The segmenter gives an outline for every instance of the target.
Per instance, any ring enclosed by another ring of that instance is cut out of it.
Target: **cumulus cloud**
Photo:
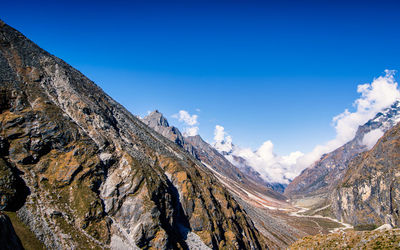
[[[357,91],[361,96],[353,103],[354,111],[344,110],[344,112],[334,117],[332,121],[336,132],[335,138],[315,147],[311,152],[304,154],[299,151],[294,152],[286,156],[279,156],[273,153],[273,143],[270,141],[265,141],[257,150],[243,149],[237,146],[233,147],[232,154],[239,156],[245,159],[249,165],[259,172],[266,180],[272,182],[287,183],[298,175],[304,168],[308,167],[320,158],[324,154],[332,151],[354,138],[356,132],[359,126],[364,124],[379,112],[388,107],[400,98],[400,93],[397,83],[394,78],[394,71],[386,70],[384,75],[377,78],[370,83],[362,84],[358,86]],[[232,145],[232,139],[224,130],[222,126],[217,125],[214,134],[215,146],[220,152],[222,147],[228,140]],[[363,143],[371,148],[384,133],[379,130],[374,130],[364,136]],[[232,157],[228,158],[232,161]]]
[[[333,118],[333,124],[336,131],[336,137],[324,144],[316,146],[313,151],[298,159],[294,167],[299,172],[316,161],[325,153],[329,153],[354,138],[354,137],[359,126],[364,124],[375,116],[379,112],[388,107],[400,98],[400,92],[398,88],[398,84],[394,78],[394,71],[389,70],[385,70],[385,75],[375,79],[370,83],[358,85],[357,92],[361,94],[361,95],[353,104],[355,111],[351,112],[347,109],[342,113]]]
[[[379,138],[383,136],[384,132],[380,129],[379,128],[374,130],[373,130],[364,135],[362,142],[365,145],[370,149],[374,146],[379,139]]]
[[[215,148],[219,151],[224,153],[228,153],[232,151],[233,149],[232,139],[225,131],[223,126],[217,125],[216,126],[214,132],[214,148]]]
[[[353,103],[356,108],[356,112],[350,112],[346,109],[343,113],[335,117],[334,118],[335,128],[337,133],[336,140],[342,143],[351,140],[354,136],[357,130],[358,126],[363,124],[373,117],[377,113],[393,104],[396,100],[400,98],[400,93],[398,89],[397,83],[394,78],[394,71],[385,70],[385,75],[376,79],[370,84],[363,84],[358,86],[357,92],[362,96]]]
[[[184,133],[184,136],[193,136],[198,135],[199,129],[198,127],[187,127],[189,128],[185,128],[183,135]]]
[[[224,127],[220,125],[216,125],[214,132],[214,147],[219,151],[225,155],[227,159],[235,165],[239,166],[241,163],[235,161],[232,155],[238,156],[246,160],[246,164],[259,172],[264,179],[270,182],[283,183],[287,184],[292,179],[295,177],[295,173],[289,170],[290,166],[296,162],[297,158],[303,155],[301,152],[294,152],[287,156],[277,156],[273,151],[273,143],[269,140],[263,143],[258,150],[254,151],[249,148],[241,148],[232,144],[232,137],[225,131]]]
[[[299,157],[303,156],[303,153],[297,151],[290,154],[286,156],[280,156],[276,155],[273,151],[274,146],[272,142],[268,140],[263,143],[258,150],[254,151],[248,148],[243,149],[237,148],[234,152],[234,154],[241,157],[246,160],[247,164],[253,168],[260,173],[263,178],[270,182],[275,183],[280,183],[287,184],[298,174],[292,170],[292,165],[296,162]]]
[[[175,114],[171,117],[178,119],[181,122],[185,123],[186,125],[193,126],[197,124],[198,124],[197,118],[198,120],[198,115],[190,115],[187,111],[183,110],[181,110],[177,113],[179,114]]]
[[[180,110],[177,114],[172,115],[172,117],[183,123],[186,127],[184,127],[184,136],[193,136],[197,135],[199,131],[199,127],[194,125],[198,125],[198,115],[190,115],[189,112],[188,112],[184,110]]]

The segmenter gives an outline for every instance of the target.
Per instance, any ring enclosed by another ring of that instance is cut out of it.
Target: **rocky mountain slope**
[[[400,124],[396,126],[385,133],[385,134],[371,150],[363,153],[353,159],[349,164],[348,169],[331,196],[332,204],[332,209],[336,217],[357,226],[373,228],[385,224],[397,227],[400,225],[400,216],[399,212],[400,206]]]
[[[259,249],[267,247],[264,237],[259,233],[246,213],[209,169],[179,146],[148,127],[102,91],[99,87],[66,63],[44,51],[4,22],[0,22],[0,172],[0,190],[3,209],[17,211],[18,216],[49,249],[82,248],[105,248],[124,249],[147,248],[194,248]]]
[[[359,127],[354,138],[350,141],[332,152],[324,155],[323,157],[312,166],[306,169],[288,185],[285,190],[285,194],[293,198],[299,198],[311,196],[321,195],[326,197],[333,188],[335,188],[339,181],[344,177],[349,161],[355,157],[359,153],[367,151],[369,148],[365,140],[370,135],[377,132],[382,134],[400,121],[400,102],[395,102],[392,106],[379,113],[372,119],[363,125]]]

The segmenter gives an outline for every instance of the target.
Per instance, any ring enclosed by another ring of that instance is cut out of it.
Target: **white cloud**
[[[356,111],[352,113],[346,109],[343,113],[333,118],[337,134],[336,138],[340,143],[349,141],[353,138],[357,130],[358,126],[363,124],[373,117],[377,113],[393,104],[396,100],[400,98],[400,93],[397,87],[397,83],[394,78],[394,71],[385,70],[386,75],[376,79],[370,84],[366,84],[358,85],[357,92],[361,94],[361,97],[354,102],[354,106],[356,107]]]
[[[364,135],[362,142],[365,145],[370,149],[374,146],[379,139],[379,138],[383,136],[384,132],[380,129],[379,128],[374,130],[373,130]]]
[[[290,154],[286,156],[277,156],[273,151],[274,146],[272,142],[268,140],[262,144],[260,148],[256,151],[252,151],[251,149],[247,148],[244,149],[236,148],[233,154],[241,157],[246,160],[247,164],[253,168],[260,173],[263,178],[270,182],[274,182],[287,184],[298,174],[292,170],[292,165],[296,162],[299,157],[303,156],[303,153],[297,151]]]
[[[194,136],[198,135],[199,128],[197,127],[187,127],[189,128],[185,128],[183,135],[184,133],[184,136]]]
[[[295,167],[299,172],[305,168],[308,167],[320,158],[325,153],[329,153],[354,138],[354,137],[359,126],[364,124],[375,116],[379,112],[388,107],[398,99],[400,99],[400,92],[398,88],[398,85],[394,78],[394,71],[389,70],[385,70],[385,75],[374,79],[372,83],[369,83],[358,85],[357,92],[362,95],[353,104],[355,111],[351,112],[347,109],[342,113],[333,118],[333,123],[336,131],[336,135],[335,139],[329,141],[324,144],[316,146],[313,151],[298,159]]]
[[[260,148],[256,152],[249,148],[242,148],[232,145],[232,137],[226,133],[224,127],[217,124],[214,131],[214,148],[223,153],[229,153],[233,155],[241,157],[246,160],[247,164],[260,173],[263,178],[270,182],[289,183],[289,179],[293,179],[295,177],[289,168],[296,160],[299,157],[303,155],[301,152],[295,152],[283,157],[278,156],[273,153],[273,143],[269,141],[264,142]],[[235,162],[230,154],[225,157],[234,164],[238,165],[239,163]]]
[[[178,120],[186,125],[187,126],[183,128],[184,132],[183,131],[184,136],[193,136],[198,135],[199,130],[199,126],[194,126],[198,124],[197,118],[198,120],[198,115],[190,115],[189,112],[185,111],[186,110],[181,110],[176,114],[172,115],[173,118],[178,119]]]
[[[179,114],[175,114],[171,117],[178,119],[181,122],[185,123],[186,125],[193,126],[197,124],[198,124],[197,118],[198,120],[198,115],[190,115],[187,111],[183,110],[181,110],[177,113]]]
[[[215,142],[213,146],[219,151],[222,152],[231,152],[233,149],[232,139],[225,131],[223,126],[217,125],[216,126],[214,132],[214,140]]]
[[[329,153],[354,138],[356,132],[359,126],[364,124],[379,112],[388,107],[400,98],[400,92],[398,89],[398,85],[394,78],[394,71],[386,70],[385,75],[374,79],[372,83],[362,84],[358,86],[357,91],[361,95],[353,104],[355,111],[352,112],[347,109],[342,113],[333,118],[333,125],[336,131],[336,137],[328,142],[316,146],[310,153],[304,154],[298,151],[292,153],[286,156],[278,156],[273,153],[273,143],[269,141],[264,142],[262,146],[255,151],[248,149],[242,149],[235,146],[232,153],[245,159],[249,165],[259,172],[267,181],[273,182],[288,183],[288,179],[294,179],[304,168],[308,167],[320,158],[325,153]],[[226,142],[229,140],[232,146],[232,139],[224,130],[222,126],[217,125],[214,133],[215,147],[220,151],[226,146]],[[383,133],[381,130],[374,130],[367,134],[363,139],[363,143],[369,147],[372,147]]]
[[[214,132],[214,140],[217,142],[222,142],[225,138],[225,134],[224,127],[219,125],[216,125]]]

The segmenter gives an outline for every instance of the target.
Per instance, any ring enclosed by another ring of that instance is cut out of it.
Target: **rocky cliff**
[[[327,196],[333,188],[335,188],[339,181],[343,178],[349,163],[354,157],[360,153],[368,150],[369,146],[365,139],[372,133],[378,132],[382,134],[400,121],[400,102],[397,101],[390,107],[377,114],[374,118],[370,120],[362,126],[359,127],[354,138],[352,140],[330,153],[323,155],[320,160],[305,170],[289,184],[285,190],[285,194],[293,198],[299,198],[317,195]]]
[[[64,62],[41,49],[7,24],[0,22],[0,172],[0,189],[3,208],[15,211],[21,219],[47,247],[53,249],[78,248],[106,248],[123,249],[146,248],[203,248],[254,249],[267,248],[263,239],[244,210],[212,174],[196,159],[179,146],[148,127],[102,91],[101,89],[79,72]]]
[[[358,227],[367,228],[374,228],[383,224],[388,224],[398,227],[400,224],[400,216],[399,212],[400,206],[400,124],[386,132],[386,133],[371,150],[363,153],[356,157],[350,162],[346,173],[331,196],[332,204],[332,209],[336,217],[342,220],[350,223]]]

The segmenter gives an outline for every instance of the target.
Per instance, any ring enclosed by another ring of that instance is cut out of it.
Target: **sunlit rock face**
[[[151,247],[161,249],[197,247],[201,249],[212,248],[243,249],[258,249],[267,247],[263,238],[255,228],[251,220],[229,193],[200,162],[176,144],[151,129],[103,92],[100,88],[68,64],[44,51],[21,34],[4,23],[0,21],[0,172],[0,190],[4,208],[17,211],[18,216],[49,249],[79,248],[83,249],[98,248],[130,249]]]

